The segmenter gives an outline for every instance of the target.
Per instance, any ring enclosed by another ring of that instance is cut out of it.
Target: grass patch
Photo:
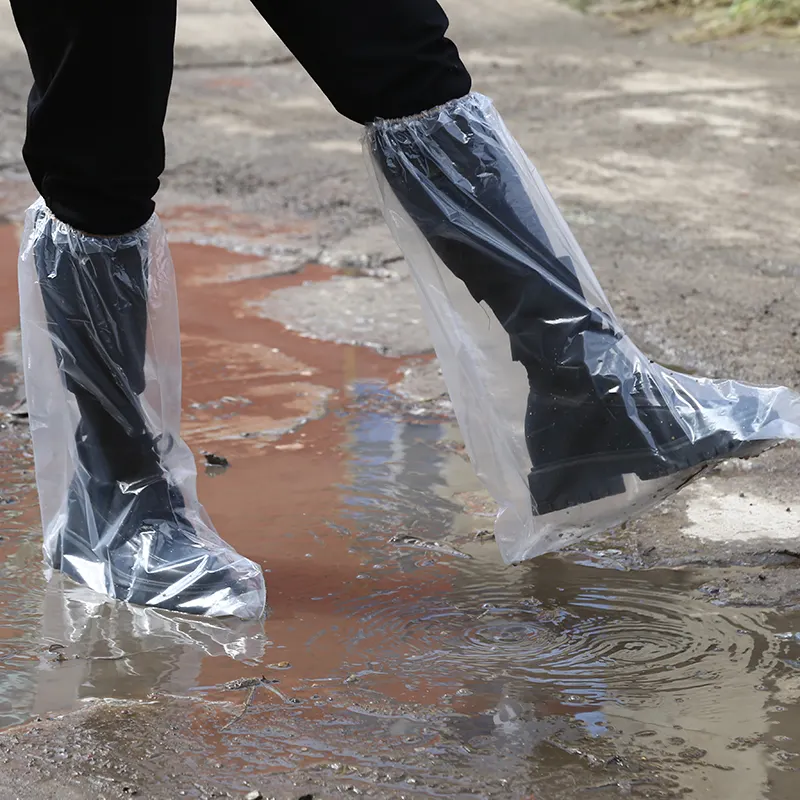
[[[765,27],[779,27],[800,34],[800,0],[736,0],[728,7],[728,15],[730,23],[742,30]]]
[[[595,5],[593,0],[575,0],[576,4],[583,5],[584,9],[604,12],[614,16],[628,17],[655,12],[669,12],[692,19],[696,23],[694,29],[681,37],[696,40],[735,35],[756,31],[761,31],[785,37],[800,37],[800,0],[615,0],[612,5]]]

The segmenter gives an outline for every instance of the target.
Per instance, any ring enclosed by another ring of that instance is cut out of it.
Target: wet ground
[[[407,273],[368,196],[354,126],[340,120],[244,5],[222,0],[185,0],[169,135],[171,154],[161,205],[178,270],[184,349],[184,430],[198,461],[200,495],[225,539],[265,568],[272,610],[264,626],[202,621],[117,605],[43,575],[30,443],[17,383],[16,225],[31,195],[18,154],[27,72],[4,10],[0,12],[0,243],[0,330],[7,336],[0,369],[0,660],[0,799],[150,797],[340,797],[683,798],[795,800],[800,779],[800,498],[797,448],[785,447],[748,464],[721,467],[646,518],[568,552],[516,567],[503,566],[490,536],[493,508],[467,463]],[[492,95],[551,183],[626,325],[654,357],[692,370],[797,385],[797,209],[799,71],[795,54],[680,48],[657,31],[636,39],[546,3],[453,1],[454,30],[482,90]],[[226,457],[229,467],[206,467],[203,450]]]
[[[212,237],[218,224],[257,249],[286,234],[251,219],[197,206],[166,211],[180,283],[185,371],[185,432],[198,458],[201,496],[226,540],[266,568],[271,610],[266,625],[197,620],[114,604],[41,572],[39,529],[25,417],[7,413],[4,430],[1,628],[0,725],[16,730],[0,740],[12,780],[69,781],[100,796],[189,797],[240,796],[254,790],[277,796],[359,794],[382,797],[672,797],[791,798],[800,774],[800,613],[724,607],[708,582],[723,576],[708,570],[624,571],[625,549],[596,542],[582,552],[505,568],[490,537],[493,507],[471,473],[445,402],[405,398],[396,385],[420,357],[381,355],[373,348],[314,340],[261,315],[277,295],[305,285],[320,291],[342,276],[315,263],[286,267],[268,257],[185,240]],[[14,408],[16,376],[6,358],[6,408]],[[203,450],[226,457],[229,467],[204,466]],[[762,584],[787,570],[759,569]]]

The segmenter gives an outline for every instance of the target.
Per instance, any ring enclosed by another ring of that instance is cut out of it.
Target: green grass
[[[680,15],[693,17],[697,24],[696,38],[706,38],[716,36],[727,36],[759,30],[786,36],[800,36],[800,0],[621,0],[610,11],[627,16],[635,14],[659,11],[671,11]],[[592,0],[584,0],[590,9],[593,4]]]
[[[800,28],[800,0],[735,0],[729,7],[728,12],[731,21],[747,27],[754,26],[777,26],[789,28]]]

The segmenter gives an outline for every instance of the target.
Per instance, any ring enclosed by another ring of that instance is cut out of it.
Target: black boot
[[[46,555],[52,566],[77,581],[120,600],[195,614],[257,616],[263,611],[265,596],[262,571],[219,540],[198,508],[187,508],[184,493],[164,463],[179,439],[176,432],[158,431],[162,409],[149,407],[142,398],[149,381],[158,382],[159,342],[154,343],[155,362],[147,361],[150,237],[163,235],[155,221],[125,237],[101,238],[86,236],[57,221],[40,203],[33,208],[29,253],[41,293],[47,330],[65,391],[64,401],[77,421],[68,459],[74,469],[63,507],[46,532]],[[36,397],[36,370],[47,366],[28,364],[27,382],[37,470],[53,457],[51,440],[37,448],[37,431],[53,424],[54,401]],[[157,257],[168,260],[165,242]],[[187,450],[190,472],[195,466]],[[149,336],[154,339],[160,332],[150,329]],[[23,249],[22,270],[27,266]]]
[[[524,431],[532,466],[528,480],[536,514],[544,514],[625,492],[625,474],[651,481],[730,456],[749,456],[761,451],[765,443],[748,443],[769,421],[757,389],[737,384],[736,396],[728,397],[716,385],[663,369],[646,359],[619,327],[579,249],[566,236],[543,188],[537,198],[533,171],[485,97],[472,95],[416,117],[372,125],[368,140],[377,171],[440,260],[465,285],[474,299],[490,308],[509,337],[511,358],[526,367],[530,390]]]

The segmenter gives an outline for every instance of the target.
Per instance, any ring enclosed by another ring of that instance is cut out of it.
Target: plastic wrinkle
[[[495,535],[506,562],[515,562],[555,550],[626,521],[674,493],[708,465],[730,457],[754,457],[773,442],[800,438],[800,397],[785,387],[760,388],[733,381],[703,379],[667,369],[649,360],[625,334],[589,264],[543,182],[486,97],[476,93],[406,120],[380,121],[368,127],[363,144],[372,181],[386,219],[409,264],[467,449],[478,474],[500,506]]]
[[[45,562],[95,592],[137,605],[212,617],[262,618],[267,596],[260,566],[239,555],[219,537],[197,497],[195,458],[180,436],[181,394],[181,356],[174,271],[164,231],[155,215],[145,226],[125,236],[104,238],[86,235],[55,219],[41,199],[28,210],[20,251],[19,276],[24,373],[44,534]]]

